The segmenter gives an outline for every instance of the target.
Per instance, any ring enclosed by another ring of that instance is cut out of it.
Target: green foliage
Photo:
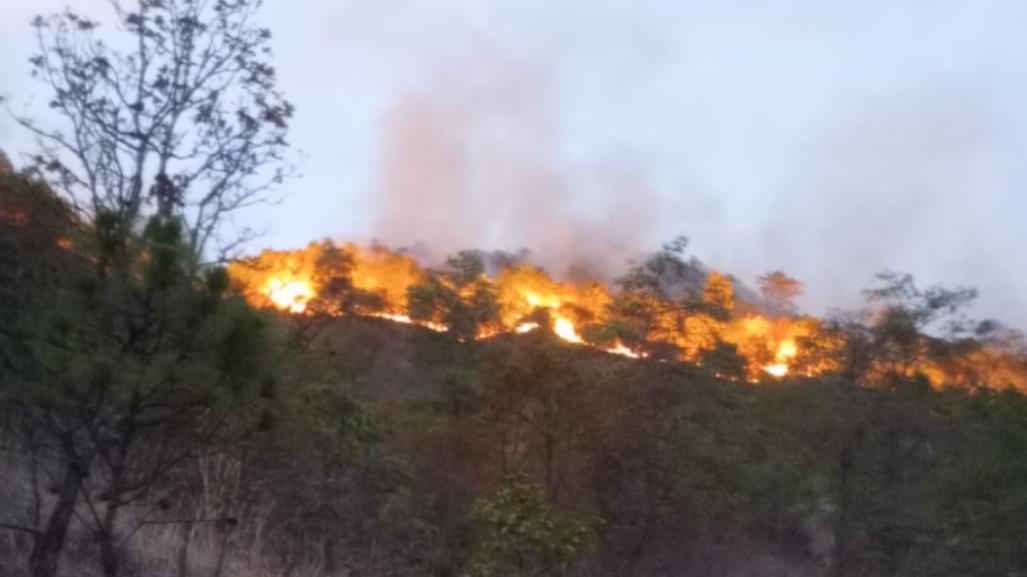
[[[1012,539],[1012,535],[1022,535],[1027,525],[1027,491],[1024,487],[1027,471],[1027,397],[1008,390],[1001,393],[981,392],[970,397],[953,394],[949,402],[964,426],[965,441],[942,478],[937,506],[946,513],[946,545],[938,563],[954,574],[973,576],[982,575],[1015,575],[1027,565],[1027,549],[1020,540]]]
[[[78,232],[72,210],[42,183],[10,173],[0,173],[0,388],[14,376],[10,375],[21,356],[24,343],[15,328],[28,311],[46,310],[41,301],[46,293],[63,282],[66,270],[76,260],[73,254],[61,247],[62,238],[68,245]]]
[[[719,341],[713,349],[702,351],[701,356],[702,366],[714,374],[723,378],[741,380],[745,378],[746,372],[746,359],[738,353],[737,346],[733,344]]]
[[[0,382],[0,397],[13,406],[20,430],[31,431],[59,449],[49,454],[58,470],[83,469],[77,492],[91,510],[103,510],[86,524],[98,540],[104,574],[116,575],[121,558],[113,539],[122,529],[121,510],[144,498],[186,463],[212,451],[223,449],[252,433],[266,409],[267,399],[260,393],[274,381],[274,361],[279,352],[272,316],[251,309],[241,298],[227,294],[224,273],[215,269],[200,271],[178,220],[173,217],[153,217],[138,237],[115,214],[102,213],[92,229],[83,229],[81,244],[70,249],[75,257],[60,268],[60,281],[39,287],[31,306],[19,310],[9,326],[17,350],[5,357],[7,378]],[[73,492],[62,504],[73,507],[76,496]]]
[[[279,425],[273,432],[275,437],[283,441],[285,446],[294,448],[309,446],[315,446],[326,452],[348,458],[359,458],[381,439],[376,420],[372,410],[353,396],[347,387],[336,384],[313,383],[304,385],[300,384],[293,389],[282,393],[281,413],[277,419]]]
[[[591,528],[587,523],[569,520],[559,515],[547,501],[543,490],[522,476],[508,477],[492,497],[477,501],[471,515],[472,544],[465,574],[476,577],[527,576],[554,575],[565,569],[588,544]]]
[[[935,392],[915,369],[921,356],[979,352],[980,340],[932,341],[909,306],[892,303],[872,325],[860,325],[869,364],[899,366],[889,388],[863,389],[841,379],[798,378],[757,385],[744,383],[744,361],[734,346],[721,342],[702,354],[702,367],[663,362],[648,342],[649,359],[631,360],[564,343],[545,330],[478,341],[471,338],[495,319],[495,297],[483,279],[481,255],[463,253],[409,292],[412,317],[450,326],[451,335],[353,316],[317,318],[315,334],[286,356],[275,315],[254,311],[232,293],[225,270],[197,265],[176,218],[157,217],[136,235],[115,214],[101,213],[91,227],[55,218],[75,241],[70,251],[42,241],[27,227],[4,224],[11,283],[0,289],[18,297],[18,306],[1,303],[5,321],[0,386],[2,417],[46,437],[45,460],[53,471],[89,454],[90,475],[73,495],[102,514],[80,522],[100,540],[131,533],[127,514],[103,521],[107,507],[162,511],[159,498],[196,483],[192,457],[214,451],[237,457],[241,490],[224,508],[240,519],[234,542],[252,539],[271,558],[289,560],[305,554],[331,575],[359,566],[366,574],[459,575],[664,574],[669,567],[697,574],[763,574],[768,558],[798,574],[927,576],[948,574],[1008,577],[1027,565],[1024,554],[1027,405],[1019,393]],[[665,285],[641,283],[622,298],[612,320],[582,328],[589,343],[646,342],[648,306],[668,306],[645,292]],[[354,304],[347,254],[327,246],[321,282],[342,308]],[[712,304],[726,313],[725,298],[701,300],[684,295],[672,304],[688,315]],[[49,196],[26,196],[19,201],[49,207]],[[545,310],[531,319],[547,325]]]
[[[444,285],[438,277],[431,275],[425,283],[412,286],[408,289],[408,308],[410,317],[415,320],[442,324],[453,309],[459,305],[459,297],[454,290]]]
[[[644,329],[637,323],[633,323],[623,317],[609,319],[605,322],[587,324],[582,328],[581,335],[586,342],[602,346],[611,346],[618,341],[632,345],[636,345],[644,340]]]
[[[724,345],[709,353],[701,370],[681,364],[625,359],[567,345],[541,330],[519,337],[460,342],[431,331],[345,316],[327,324],[319,346],[283,360],[286,372],[268,380],[253,373],[261,407],[271,406],[272,423],[244,444],[248,467],[246,502],[274,504],[270,512],[242,518],[239,535],[262,535],[275,555],[306,553],[338,571],[358,561],[368,574],[453,575],[559,575],[578,570],[595,575],[654,574],[668,566],[700,574],[761,574],[768,558],[791,570],[846,577],[883,574],[907,577],[949,574],[1006,577],[1025,565],[1020,538],[1025,516],[1023,451],[1027,449],[1027,408],[1021,395],[930,391],[914,377],[891,388],[870,390],[825,380],[797,379],[758,385],[714,379],[706,369],[737,367],[737,354]],[[108,386],[122,368],[103,357],[67,371],[88,392]],[[247,327],[239,324],[239,333],[217,345],[223,364],[248,366]],[[194,277],[193,289],[204,294],[220,275],[215,271]],[[95,396],[55,398],[78,409]],[[224,299],[206,304],[219,310],[235,300]]]
[[[236,297],[225,298],[224,272],[214,268],[198,274],[189,250],[183,245],[181,224],[175,219],[153,218],[140,238],[116,241],[117,221],[104,219],[106,229],[97,232],[98,244],[93,261],[107,263],[100,271],[88,266],[65,270],[65,283],[46,293],[43,310],[26,312],[16,323],[26,349],[21,361],[24,375],[33,375],[21,390],[26,402],[36,407],[36,398],[56,402],[65,397],[96,410],[96,419],[123,418],[121,411],[132,411],[131,418],[159,418],[193,402],[203,408],[220,399],[244,402],[245,393],[267,369],[272,356],[272,327],[267,316],[252,310]]]

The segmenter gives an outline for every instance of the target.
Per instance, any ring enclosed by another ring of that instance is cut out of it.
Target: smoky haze
[[[542,67],[500,59],[478,57],[430,78],[423,86],[400,97],[385,115],[374,237],[392,245],[425,247],[437,258],[463,249],[528,250],[532,260],[560,275],[570,269],[585,270],[606,279],[622,271],[625,263],[649,243],[659,201],[642,177],[626,165],[568,167],[558,162],[559,132],[552,119],[547,70]]]
[[[622,270],[626,261],[681,233],[691,237],[693,251],[706,265],[735,275],[749,284],[766,270],[781,269],[808,284],[802,306],[813,313],[859,304],[859,292],[881,268],[909,271],[921,282],[980,287],[979,313],[1027,329],[1027,106],[1027,34],[1027,4],[1019,0],[920,0],[825,3],[820,0],[743,2],[532,0],[486,3],[467,0],[314,0],[268,3],[264,16],[275,33],[276,64],[283,88],[298,107],[291,141],[306,154],[302,179],[290,183],[283,203],[247,215],[274,232],[252,248],[300,246],[321,237],[428,246],[436,258],[460,249],[528,249],[557,276],[578,262],[603,277]],[[0,88],[16,102],[44,102],[19,66],[31,53],[30,15],[62,8],[63,0],[0,3],[0,56],[13,65],[0,69]],[[0,116],[0,144],[15,157],[33,144]],[[107,0],[79,0],[75,7],[104,16]]]
[[[654,20],[675,11],[607,9],[619,19],[595,24],[605,39],[547,38],[541,43],[556,59],[503,37],[510,30],[457,7],[454,12],[470,19],[461,38],[473,48],[426,49],[413,67],[429,72],[385,109],[373,235],[398,245],[421,242],[443,253],[466,248],[526,248],[556,274],[581,261],[606,279],[623,270],[627,260],[680,233],[692,238],[694,251],[708,266],[734,274],[747,284],[769,269],[782,269],[807,283],[804,305],[813,312],[860,305],[860,291],[880,269],[911,271],[921,284],[973,285],[981,289],[980,315],[1000,317],[1027,328],[1027,256],[1015,247],[1027,244],[1027,232],[1009,215],[1027,209],[1019,184],[1026,150],[1023,115],[1010,109],[1012,95],[1025,86],[1007,82],[1008,67],[1025,46],[988,38],[989,12],[971,17],[951,4],[916,4],[897,11],[877,6],[861,13],[819,14],[798,2],[778,14],[763,12],[736,21],[712,10],[715,31],[738,27],[733,45],[682,21],[687,41],[666,36],[673,28]],[[1010,4],[996,4],[990,19],[1010,10]],[[972,57],[943,44],[959,40]]]
[[[763,226],[767,239],[776,237],[777,257],[790,269],[803,271],[812,302],[829,303],[851,290],[852,279],[865,279],[884,267],[911,272],[923,284],[938,282],[977,286],[984,296],[982,312],[1024,324],[1022,289],[1027,262],[1023,251],[1015,248],[1025,241],[1023,227],[1010,226],[1003,207],[1016,211],[1017,201],[1005,195],[992,179],[1009,159],[1004,157],[1012,135],[1003,123],[987,90],[943,83],[898,96],[882,99],[840,118],[836,126],[808,144],[804,161],[798,162],[788,180],[788,190]]]

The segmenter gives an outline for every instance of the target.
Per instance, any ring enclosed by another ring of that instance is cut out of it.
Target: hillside
[[[196,279],[176,271],[175,230],[157,221],[131,243],[98,250],[147,249],[125,276],[98,274],[88,227],[70,218],[48,190],[19,177],[7,177],[3,223],[7,258],[2,356],[3,480],[0,501],[6,538],[0,541],[0,574],[19,574],[57,511],[66,513],[59,560],[68,574],[91,576],[107,557],[96,538],[114,535],[119,569],[134,575],[638,575],[920,576],[946,574],[1010,577],[1026,566],[1027,401],[1016,389],[938,385],[919,371],[851,373],[843,367],[897,367],[896,343],[927,343],[922,359],[948,359],[966,343],[878,330],[866,348],[836,348],[835,370],[801,371],[801,355],[790,356],[783,376],[749,382],[739,351],[717,345],[690,363],[665,343],[642,341],[628,352],[560,330],[557,323],[580,310],[554,305],[527,313],[528,330],[482,331],[472,295],[488,294],[491,285],[472,275],[473,290],[452,298],[447,278],[429,287],[442,305],[435,320],[417,321],[387,310],[370,315],[330,307],[373,302],[338,275],[321,279],[318,297],[303,311],[255,310],[232,292],[226,272],[213,268]],[[103,529],[112,489],[120,492],[118,533]],[[859,352],[872,355],[860,365],[848,358]],[[796,341],[800,351],[816,342]]]
[[[87,0],[28,21],[32,2],[0,1],[0,53],[27,65],[29,74],[3,87],[0,153],[0,577],[1027,577],[1027,337],[1024,166],[1027,150],[1024,69],[1026,9],[959,3],[741,6],[712,2],[266,2],[262,0]]]
[[[296,362],[304,378],[340,384],[374,419],[373,466],[391,468],[395,486],[360,487],[343,500],[371,514],[369,532],[385,531],[376,546],[389,548],[386,573],[431,560],[435,572],[458,571],[455,561],[467,553],[467,520],[477,500],[487,498],[515,472],[539,486],[559,514],[590,524],[590,537],[572,565],[581,574],[862,575],[1012,575],[1027,562],[1027,551],[1018,541],[1027,511],[1021,483],[1027,470],[1021,456],[1027,442],[1027,404],[1017,393],[936,392],[914,382],[897,390],[866,389],[837,380],[797,379],[758,385],[721,380],[687,365],[625,358],[566,343],[541,331],[462,344],[436,332],[377,319],[342,318],[319,330],[309,353]],[[517,554],[532,558],[531,545],[512,537]],[[358,521],[340,513],[342,527]],[[405,534],[417,526],[419,538]]]

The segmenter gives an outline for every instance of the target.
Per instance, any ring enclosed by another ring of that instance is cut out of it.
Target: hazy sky
[[[607,267],[636,249],[647,250],[678,234],[689,235],[699,258],[748,282],[767,269],[780,268],[808,283],[805,305],[812,310],[854,303],[874,272],[887,267],[912,272],[923,282],[975,285],[983,292],[979,312],[1027,329],[1027,1],[1004,1],[681,1],[268,0],[264,14],[273,31],[282,86],[299,109],[291,141],[304,152],[303,177],[288,184],[284,203],[249,215],[275,231],[255,246],[297,246],[321,237],[427,243],[437,250],[532,247],[560,262],[582,257]],[[69,4],[102,18],[108,13],[105,0],[0,1],[0,89],[20,106],[46,95],[26,80],[31,14]],[[0,146],[16,154],[29,144],[5,117],[0,119]]]

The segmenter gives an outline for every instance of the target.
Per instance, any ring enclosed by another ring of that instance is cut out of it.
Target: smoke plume
[[[439,73],[422,86],[402,96],[386,115],[375,235],[392,246],[426,245],[436,259],[461,249],[510,250],[527,249],[534,256],[530,259],[565,277],[570,269],[607,277],[620,271],[636,249],[653,244],[648,231],[656,215],[650,212],[652,192],[636,171],[624,166],[570,167],[562,158],[559,128],[553,120],[547,74],[543,68],[498,58],[482,58]]]

